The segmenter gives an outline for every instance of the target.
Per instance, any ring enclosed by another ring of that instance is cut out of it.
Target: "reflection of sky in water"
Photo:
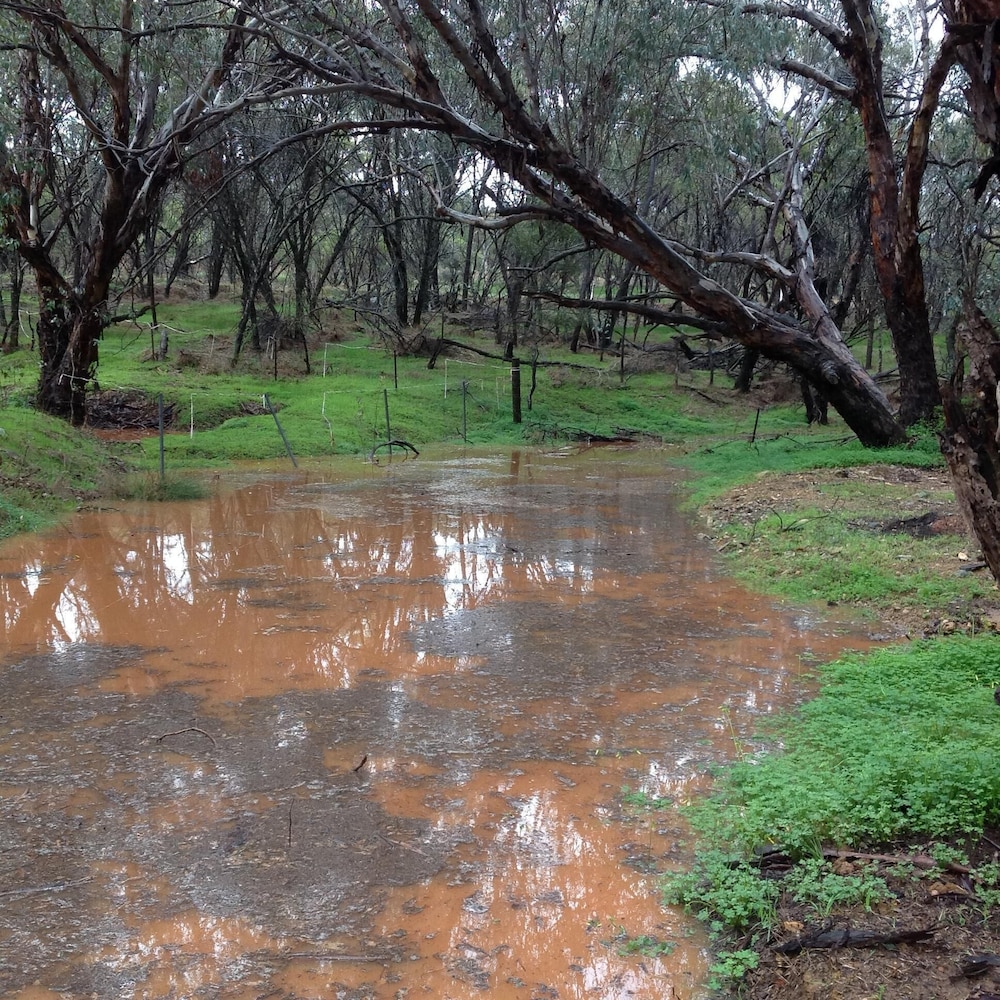
[[[627,848],[620,833],[621,788],[684,802],[712,756],[732,754],[751,717],[784,698],[789,663],[811,642],[769,607],[715,576],[689,534],[660,503],[661,483],[630,481],[617,497],[613,472],[589,482],[598,499],[567,488],[522,490],[462,484],[459,468],[452,490],[388,481],[357,488],[343,505],[328,492],[285,486],[219,495],[203,503],[157,508],[155,528],[146,509],[102,519],[82,517],[80,531],[0,549],[0,642],[15,652],[65,650],[48,668],[66,684],[91,685],[134,706],[165,691],[161,706],[184,706],[176,722],[155,717],[152,732],[176,737],[153,750],[195,757],[160,784],[178,803],[147,810],[135,831],[179,830],[203,808],[206,842],[215,844],[248,805],[233,800],[260,780],[276,801],[264,806],[253,849],[223,857],[221,885],[236,898],[260,843],[277,859],[292,831],[288,787],[296,789],[296,824],[331,801],[331,786],[340,787],[345,808],[372,802],[395,821],[402,816],[427,825],[364,842],[365,852],[409,852],[420,859],[431,845],[458,844],[445,869],[448,886],[404,885],[400,901],[427,890],[448,897],[438,939],[409,974],[415,984],[432,968],[456,996],[480,995],[443,980],[440,947],[501,965],[509,941],[530,966],[552,956],[561,997],[612,999],[670,994],[648,974],[669,976],[658,959],[621,958],[608,928],[640,911],[653,892],[621,864],[626,854],[635,862],[668,821],[657,811]],[[255,925],[174,908],[164,920],[157,900],[144,921],[128,926],[117,968],[179,965],[172,982],[145,981],[151,995],[191,995],[233,957],[276,950],[282,942]],[[225,738],[253,706],[263,706],[253,728],[266,747],[259,759],[225,761]],[[633,931],[655,930],[662,917],[654,898],[648,924]],[[120,904],[124,882],[110,878],[107,897]],[[219,737],[217,746],[188,726],[193,719]],[[420,928],[427,916],[388,925]],[[226,720],[220,730],[194,713]],[[812,630],[813,615],[804,613],[797,624]],[[203,955],[182,968],[176,956]],[[649,852],[666,858],[670,843]]]
[[[473,608],[485,602],[559,583],[579,598],[596,593],[598,577],[592,550],[598,543],[587,528],[587,542],[549,537],[529,539],[529,551],[507,540],[517,522],[496,516],[435,515],[429,537],[418,536],[414,525],[390,526],[373,534],[369,525],[362,530],[334,521],[294,547],[300,551],[320,549],[318,558],[311,553],[305,581],[310,586],[334,585],[342,608],[344,595],[359,594],[418,576],[425,583],[417,604],[397,600],[395,613],[376,620],[364,610],[343,618],[338,629],[329,615],[322,616],[326,637],[317,640],[313,655],[318,669],[327,676],[343,675],[335,666],[349,650],[374,646],[387,649],[397,642],[400,627]],[[283,562],[289,554],[283,536],[298,511],[285,511],[271,517],[267,534],[235,530],[219,536],[194,516],[184,530],[155,530],[146,525],[118,536],[124,545],[109,541],[102,565],[86,566],[76,559],[68,570],[46,574],[40,561],[20,567],[20,585],[25,599],[35,598],[42,584],[56,579],[62,590],[52,617],[49,641],[58,645],[93,639],[106,629],[109,619],[127,609],[151,615],[152,631],[156,626],[154,609],[185,604],[189,610],[215,605],[215,617],[222,628],[237,610],[267,599],[282,601],[286,577],[298,574]],[[18,627],[20,600],[5,601],[3,621],[8,632]],[[99,599],[90,599],[94,572],[108,570]],[[615,579],[604,573],[609,589],[616,589]],[[256,566],[242,554],[258,553]]]
[[[161,551],[165,587],[170,595],[193,604],[195,597],[191,581],[191,558],[189,554],[186,537],[179,534],[167,534],[162,536]]]
[[[60,594],[55,613],[55,621],[59,627],[59,634],[53,634],[53,644],[56,649],[71,645],[100,632],[100,626],[96,617],[92,612],[85,593],[78,590],[67,589]]]

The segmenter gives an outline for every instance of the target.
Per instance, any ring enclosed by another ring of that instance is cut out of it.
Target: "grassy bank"
[[[162,396],[168,425],[163,458],[166,475],[175,479],[241,461],[285,461],[288,449],[299,461],[339,454],[370,454],[391,437],[419,448],[430,443],[506,446],[623,437],[679,445],[689,442],[749,438],[756,426],[761,435],[801,430],[801,414],[786,406],[759,407],[752,398],[734,399],[725,384],[712,385],[704,372],[620,371],[615,360],[553,346],[521,366],[522,423],[514,423],[511,364],[456,350],[438,357],[431,368],[427,356],[395,356],[348,314],[336,318],[310,341],[309,358],[296,346],[278,352],[278,360],[247,348],[233,364],[234,306],[221,301],[161,305],[158,316],[171,332],[166,357],[157,357],[158,339],[137,326],[123,325],[109,330],[102,342],[98,384],[90,394],[91,404],[131,422],[136,400],[152,405]],[[0,536],[42,524],[81,501],[121,492],[121,472],[158,475],[160,459],[157,436],[149,434],[131,443],[106,444],[92,432],[75,432],[32,411],[30,404],[38,376],[38,356],[24,349],[0,357],[0,427],[8,433],[0,442],[0,475],[7,504],[0,514]],[[441,332],[475,343],[483,352],[499,353],[493,339],[450,328]],[[74,452],[64,469],[57,456]]]
[[[815,668],[818,692],[799,712],[760,735],[765,749],[752,753],[737,744],[738,762],[717,774],[712,797],[689,810],[697,844],[695,865],[665,882],[665,902],[684,906],[707,924],[716,942],[712,985],[722,994],[753,1000],[789,1000],[802,996],[936,998],[951,995],[968,972],[967,954],[1000,952],[1000,712],[993,694],[1000,684],[997,592],[958,514],[932,429],[924,429],[902,451],[865,453],[849,442],[807,440],[798,435],[774,437],[751,447],[739,441],[695,445],[683,460],[693,471],[692,504],[733,573],[758,590],[793,600],[849,607],[868,620],[873,635],[891,641],[913,639]]]
[[[997,946],[1000,878],[995,829],[1000,825],[1000,732],[993,692],[1000,679],[1000,639],[990,636],[956,636],[849,657],[822,669],[819,695],[779,725],[773,750],[743,758],[720,774],[712,797],[689,810],[700,843],[694,867],[666,879],[665,902],[683,905],[709,925],[717,945],[713,986],[748,998],[797,996],[796,987],[775,990],[775,977],[788,985],[791,978],[778,971],[783,954],[800,954],[834,926],[883,937],[893,950],[845,960],[854,971],[865,962],[872,992],[839,995],[944,996],[951,978],[960,978],[962,952],[994,953]],[[905,952],[899,945],[915,929],[934,937],[932,948]],[[823,973],[833,984],[839,977],[828,968]],[[915,981],[928,993],[910,992]]]

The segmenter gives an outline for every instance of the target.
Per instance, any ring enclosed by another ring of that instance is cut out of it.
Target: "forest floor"
[[[951,478],[946,469],[929,469],[896,465],[872,465],[852,468],[820,469],[784,474],[763,474],[722,494],[701,509],[714,534],[721,537],[729,527],[752,524],[775,512],[778,501],[785,520],[794,520],[800,513],[817,511],[883,534],[949,540],[952,544],[931,552],[920,552],[926,576],[950,577],[973,572],[988,580],[989,570],[978,560],[978,547],[954,501]],[[1000,630],[1000,590],[992,588],[988,597],[949,610],[909,603],[859,599],[850,603],[878,624],[874,637],[918,639],[957,631],[972,632],[981,629]],[[902,488],[907,498],[897,504],[898,518],[873,518],[871,510],[884,506],[881,494]],[[829,492],[828,487],[849,479],[861,486],[850,494]]]
[[[985,917],[972,880],[960,870],[942,872],[937,868],[922,872],[909,859],[922,856],[918,845],[883,845],[882,860],[846,858],[836,865],[839,874],[852,874],[864,867],[884,878],[897,897],[866,912],[860,908],[835,909],[820,919],[783,893],[778,902],[777,936],[760,949],[760,966],[748,975],[736,994],[746,1000],[877,1000],[996,1000],[1000,995],[1000,929],[996,915]],[[962,850],[974,861],[996,859],[998,831],[992,830],[976,844],[964,844]]]
[[[828,913],[808,912],[786,892],[780,896],[772,939],[757,944],[761,965],[745,977],[732,994],[748,1000],[877,1000],[1000,1000],[1000,900],[989,900],[959,863],[928,865],[931,852],[940,862],[949,847],[976,865],[1000,861],[1000,830],[987,830],[982,838],[953,845],[903,843],[870,845],[867,853],[881,857],[845,856],[834,863],[839,874],[869,871],[885,878],[896,898],[871,909],[832,907]],[[928,574],[987,573],[976,566],[978,552],[950,495],[950,481],[947,471],[884,465],[779,475],[766,474],[715,499],[701,511],[722,548],[727,528],[754,523],[773,512],[778,497],[783,517],[799,511],[836,508],[837,517],[863,521],[885,490],[905,483],[908,498],[895,522],[883,522],[883,530],[947,536],[954,544],[943,546],[933,564],[924,564]],[[1000,593],[995,591],[953,615],[910,605],[859,607],[871,617],[874,637],[889,640],[1000,628]],[[869,483],[872,489],[866,506],[863,490],[856,492],[853,509],[841,496],[831,497],[826,488],[847,476]],[[763,877],[781,879],[781,861],[762,872]],[[803,942],[800,950],[789,942]]]

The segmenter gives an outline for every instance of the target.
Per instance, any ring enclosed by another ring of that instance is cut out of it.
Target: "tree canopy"
[[[293,281],[296,316],[304,316],[331,282],[374,289],[401,345],[432,302],[467,300],[480,264],[500,283],[515,321],[524,294],[559,294],[586,306],[596,295],[624,311],[636,305],[736,340],[748,355],[784,362],[870,446],[900,441],[907,423],[930,416],[941,403],[933,336],[992,273],[988,217],[1000,149],[993,78],[997,51],[987,4],[944,0],[937,9],[854,0],[809,4],[687,0],[551,0],[543,4],[383,0],[337,4],[294,0],[285,4],[102,4],[0,2],[7,44],[1,73],[7,140],[0,150],[5,235],[34,275],[39,298],[40,406],[81,423],[100,339],[124,288],[153,287],[156,262],[173,253],[172,277],[204,259],[212,288],[227,266],[242,287],[243,324],[257,346],[261,318],[278,314],[272,284],[280,277]],[[847,341],[853,331],[876,322],[889,327],[900,381],[897,411]],[[531,252],[517,230],[574,232],[558,249]],[[954,240],[936,239],[929,210],[945,225],[968,219],[957,260]],[[533,277],[560,265],[558,290]]]

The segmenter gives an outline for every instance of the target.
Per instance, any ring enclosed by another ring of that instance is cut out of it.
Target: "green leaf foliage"
[[[992,693],[1000,678],[1000,638],[986,636],[942,639],[845,658],[824,670],[820,695],[808,704],[781,730],[781,746],[759,758],[740,761],[727,772],[713,801],[696,813],[695,821],[703,830],[728,831],[727,839],[742,851],[751,851],[763,844],[777,844],[794,853],[805,854],[820,841],[856,845],[915,836],[939,837],[976,831],[1000,819],[1000,712]]]

